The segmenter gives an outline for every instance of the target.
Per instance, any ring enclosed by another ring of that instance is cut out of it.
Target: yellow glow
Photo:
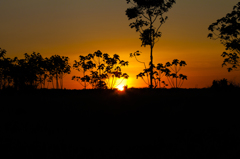
[[[150,60],[150,46],[141,47],[140,33],[129,27],[129,24],[134,21],[128,19],[124,12],[130,5],[123,1],[103,1],[93,0],[89,1],[76,1],[69,3],[61,3],[55,4],[53,0],[47,5],[42,1],[20,4],[5,0],[3,9],[4,15],[0,15],[0,20],[9,22],[5,23],[0,30],[1,40],[0,38],[1,48],[7,50],[6,58],[11,58],[18,57],[18,59],[24,58],[24,53],[31,54],[33,51],[38,52],[45,58],[57,54],[61,56],[68,56],[72,73],[63,78],[63,87],[67,89],[84,89],[78,82],[72,80],[72,76],[83,76],[82,72],[79,72],[73,69],[74,60],[79,61],[79,55],[85,56],[100,49],[104,53],[108,53],[111,57],[115,54],[119,55],[121,60],[129,61],[129,65],[121,68],[123,72],[128,74],[129,78],[124,80],[120,85],[126,85],[130,88],[144,88],[149,86],[140,78],[136,79],[136,75],[145,70],[143,63],[137,62],[135,58],[130,58],[130,54],[138,50],[143,53],[137,59],[145,63],[148,68]],[[240,81],[240,75],[238,71],[227,72],[227,66],[221,67],[224,59],[221,55],[225,48],[219,40],[214,40],[207,38],[209,25],[232,11],[233,6],[237,4],[237,0],[226,1],[222,1],[216,4],[215,1],[209,1],[207,6],[205,1],[195,1],[191,3],[188,1],[178,1],[166,14],[170,18],[160,29],[162,36],[154,46],[153,53],[153,62],[155,66],[160,63],[172,62],[173,59],[183,60],[188,64],[178,72],[187,75],[187,80],[183,83],[182,88],[202,88],[211,86],[213,80],[225,78],[238,82]],[[39,14],[31,11],[37,5],[40,10],[46,11],[42,14]],[[161,80],[165,81],[169,86],[165,88],[171,88],[168,79],[164,76]],[[87,13],[80,20],[76,20],[76,15],[81,15]],[[121,82],[120,78],[113,87],[117,86]],[[91,84],[86,88],[91,90]],[[96,22],[98,25],[97,29],[95,26]],[[48,88],[52,87],[50,82]],[[19,10],[24,10],[24,12],[19,12]],[[191,13],[199,13],[194,15]],[[18,17],[22,17],[20,21]],[[158,28],[158,25],[153,26]]]
[[[117,86],[117,89],[120,91],[124,91],[124,85],[121,85]]]

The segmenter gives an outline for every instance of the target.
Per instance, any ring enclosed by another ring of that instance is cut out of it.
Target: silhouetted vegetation
[[[127,14],[129,20],[134,19],[135,19],[135,22],[130,23],[130,28],[135,28],[137,32],[140,32],[140,38],[142,42],[142,46],[150,45],[150,49],[150,88],[153,88],[154,73],[153,68],[154,70],[153,63],[153,48],[155,44],[161,36],[162,34],[159,30],[161,27],[166,21],[168,17],[162,15],[165,13],[171,8],[174,3],[176,3],[175,0],[166,0],[162,1],[156,0],[126,0],[128,4],[132,4],[132,7],[128,8],[126,11],[126,16]],[[156,26],[158,27],[154,27],[154,24],[158,25]],[[161,24],[156,24],[156,23],[160,23]]]
[[[222,66],[226,66],[228,64],[232,66],[227,68],[229,72],[233,70],[233,69],[236,70],[239,66],[240,42],[239,35],[240,37],[240,30],[239,25],[240,25],[239,21],[240,15],[240,2],[233,7],[233,11],[222,18],[217,20],[216,22],[211,24],[208,29],[213,33],[209,33],[208,37],[215,40],[220,39],[221,44],[223,44],[226,48],[227,52],[223,52],[221,56],[225,58],[223,62]]]
[[[93,159],[121,159],[140,158],[148,159],[160,158],[164,159],[183,158],[193,159],[214,158],[238,158],[240,146],[239,108],[238,103],[240,87],[226,79],[214,80],[211,87],[199,89],[180,89],[187,76],[179,73],[183,67],[187,65],[185,61],[174,60],[165,64],[160,63],[153,65],[152,49],[161,35],[160,28],[168,18],[163,16],[174,4],[176,0],[125,0],[134,6],[127,9],[126,14],[129,19],[137,19],[129,25],[140,33],[140,38],[143,46],[150,45],[151,50],[149,67],[137,59],[141,52],[137,51],[129,55],[144,65],[143,72],[138,73],[137,78],[141,78],[152,89],[128,88],[124,85],[125,91],[121,92],[115,89],[123,80],[128,78],[128,74],[122,71],[122,67],[128,66],[128,61],[121,60],[119,55],[115,54],[112,56],[99,50],[86,56],[79,55],[79,60],[74,61],[73,68],[79,71],[79,75],[71,78],[83,86],[84,90],[63,90],[63,78],[72,71],[68,57],[64,56],[54,55],[49,58],[43,58],[40,53],[24,54],[24,59],[12,58],[6,58],[6,50],[0,48],[0,98],[1,102],[0,109],[0,138],[1,156],[11,158],[31,158],[38,159],[49,158],[70,159],[74,158]],[[221,31],[219,35],[215,34],[230,53],[223,52],[222,56],[226,58],[223,63],[232,65],[229,71],[239,66],[239,41],[238,37],[239,31],[238,23],[240,2],[234,7],[234,11],[210,26],[209,31]],[[169,85],[174,89],[158,89],[168,85],[162,80],[165,75]],[[153,25],[159,17],[160,23],[156,29]],[[36,89],[39,88],[49,88],[51,84],[53,89]],[[209,34],[209,38],[213,38],[213,34]]]
[[[18,90],[32,89],[43,88],[48,88],[48,84],[51,82],[54,89],[53,81],[55,78],[56,82],[56,89],[59,89],[59,79],[60,83],[61,89],[63,89],[63,79],[64,75],[70,73],[70,67],[68,63],[68,57],[56,55],[52,56],[48,59],[49,58],[43,58],[40,53],[36,53],[34,52],[30,55],[26,53],[24,54],[25,58],[23,59],[19,59],[16,57],[13,59],[5,58],[6,50],[0,49],[1,52],[0,57],[0,89],[11,88]],[[47,82],[47,87],[46,85]]]
[[[49,71],[51,79],[52,82],[54,77],[56,81],[56,89],[59,89],[59,80],[60,82],[61,89],[63,89],[63,78],[66,74],[70,74],[71,70],[70,71],[71,66],[68,63],[69,58],[64,56],[54,55],[49,58],[51,59],[46,59],[47,61]]]
[[[180,61],[177,59],[175,59],[171,62],[173,63],[168,62],[166,63],[165,68],[166,68],[168,69],[164,69],[163,72],[165,72],[165,76],[166,76],[171,86],[171,87],[176,88],[180,88],[182,85],[184,80],[187,80],[187,76],[182,74],[179,74],[179,72],[183,66],[187,65],[185,61]],[[174,72],[172,74],[171,72],[168,68],[168,67]],[[179,82],[178,80],[179,78]]]
[[[179,61],[178,59],[174,59],[172,63],[168,62],[164,65],[162,63],[158,63],[156,67],[153,63],[153,79],[154,83],[153,88],[161,88],[161,83],[164,84],[164,87],[169,85],[164,81],[162,79],[165,75],[169,83],[172,88],[180,88],[182,85],[184,80],[187,80],[187,76],[182,74],[178,74],[182,67],[186,65],[187,65],[185,61]],[[137,51],[133,53],[130,53],[130,57],[135,57],[135,58],[139,63],[143,63],[145,68],[144,70],[137,75],[137,79],[140,77],[150,88],[150,79],[149,79],[151,71],[150,65],[149,63],[149,68],[147,68],[145,62],[142,62],[137,59],[137,56],[140,56],[141,52],[139,51]],[[179,78],[179,82],[178,80]]]
[[[88,56],[85,56],[79,55],[80,61],[75,61],[73,67],[83,74],[81,75],[83,76],[73,76],[72,79],[77,81],[86,89],[89,84],[93,87],[91,88],[100,89],[108,89],[106,88],[112,89],[118,86],[123,80],[128,78],[129,77],[127,73],[123,73],[121,69],[121,67],[126,66],[128,65],[128,61],[120,60],[120,56],[116,54],[114,54],[111,58],[107,53],[103,53],[99,50],[91,54],[86,55]],[[121,81],[117,83],[117,79],[121,79]]]
[[[220,90],[233,89],[239,88],[240,87],[232,82],[230,82],[226,79],[224,78],[220,80],[213,80],[211,88]]]

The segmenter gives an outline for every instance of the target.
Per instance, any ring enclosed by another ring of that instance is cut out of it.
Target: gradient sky
[[[98,50],[111,55],[115,54],[119,54],[121,59],[129,61],[129,66],[122,69],[129,74],[130,78],[124,83],[131,87],[147,87],[141,79],[136,80],[136,75],[143,70],[143,65],[132,58],[129,58],[129,53],[139,50],[144,53],[138,59],[149,64],[150,56],[148,47],[141,47],[141,42],[139,38],[139,33],[129,27],[130,22],[125,14],[125,10],[132,5],[126,3],[126,0],[0,0],[0,7],[1,11],[0,18],[0,47],[7,50],[6,57],[14,57],[23,58],[25,53],[39,52],[44,57],[49,57],[56,54],[63,56],[68,56],[72,66],[74,60],[78,60],[78,56],[93,53]],[[228,13],[232,11],[233,6],[237,4],[238,0],[176,0],[176,4],[166,14],[168,18],[167,22],[161,27],[162,36],[154,48],[153,53],[154,64],[165,63],[174,59],[184,60],[188,64],[179,72],[188,76],[188,80],[184,82],[182,88],[199,88],[211,86],[213,80],[226,78],[230,81],[240,82],[240,73],[238,71],[228,73],[226,67],[222,68],[223,58],[220,56],[225,49],[221,44],[219,40],[212,40],[206,37],[209,33],[208,26]],[[80,74],[73,70],[71,75],[67,75],[64,80],[64,87],[68,89],[81,89],[80,85],[76,82],[71,80],[71,76]]]

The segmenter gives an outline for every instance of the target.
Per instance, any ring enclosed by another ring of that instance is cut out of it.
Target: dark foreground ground
[[[130,89],[125,92],[121,92],[108,90],[87,90],[83,91],[65,90],[40,90],[29,92],[0,91],[1,106],[0,107],[0,136],[1,156],[7,156],[7,158],[38,158],[45,159],[52,158],[73,159],[77,158],[88,159],[108,158],[111,159],[127,159],[136,158],[140,159],[171,158],[199,158],[203,159],[212,158],[240,158],[240,153],[239,94],[240,89],[232,90],[192,89],[151,90],[145,89]]]

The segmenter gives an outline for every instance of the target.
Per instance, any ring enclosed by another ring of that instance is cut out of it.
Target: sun
[[[124,85],[121,85],[117,86],[117,89],[120,91],[124,91]]]

